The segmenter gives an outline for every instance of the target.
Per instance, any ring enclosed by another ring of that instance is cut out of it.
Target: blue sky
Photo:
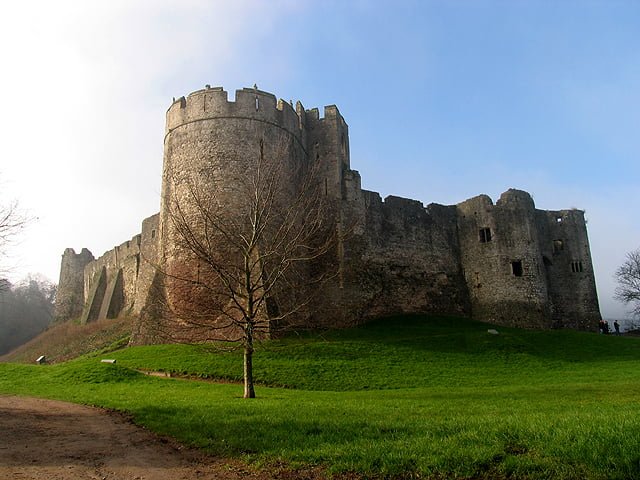
[[[623,316],[626,308],[613,300],[613,273],[628,251],[640,247],[640,226],[638,220],[640,161],[640,1],[211,1],[179,0],[45,1],[23,1],[3,8],[12,20],[0,33],[0,48],[5,72],[0,80],[5,110],[0,126],[5,155],[0,160],[1,197],[18,199],[37,219],[14,251],[14,279],[35,270],[57,280],[61,252],[67,247],[88,247],[96,256],[138,233],[141,219],[158,211],[164,114],[173,99],[209,84],[231,91],[254,84],[287,100],[301,100],[307,109],[336,103],[349,125],[352,168],[360,171],[365,189],[443,204],[452,204],[485,192],[494,199],[511,186],[531,192],[539,209],[585,209],[603,315]]]

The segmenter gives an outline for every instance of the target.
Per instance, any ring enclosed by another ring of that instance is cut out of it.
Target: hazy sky
[[[581,208],[586,213],[601,305],[604,316],[622,316],[626,308],[613,300],[613,273],[628,251],[640,247],[640,1],[443,1],[327,1],[206,1],[189,0],[23,1],[3,5],[3,27],[0,32],[2,104],[5,110],[1,117],[0,198],[15,198],[37,218],[14,251],[14,280],[29,272],[40,272],[57,281],[61,254],[66,247],[88,248],[97,256],[139,233],[141,220],[159,210],[164,115],[172,100],[209,84],[233,91],[254,84],[287,100],[301,100],[307,109],[336,103],[349,125],[352,168],[360,171],[365,189],[417,199],[425,203],[453,204],[484,192],[495,200],[511,186],[531,192],[539,209]]]

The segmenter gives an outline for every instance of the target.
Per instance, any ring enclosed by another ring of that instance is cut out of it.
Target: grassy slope
[[[527,385],[565,383],[567,373],[574,382],[580,381],[588,383],[606,381],[638,373],[628,371],[626,362],[640,359],[640,343],[634,339],[570,331],[533,331],[499,328],[500,335],[487,334],[487,324],[456,318],[412,317],[396,317],[375,322],[356,329],[327,332],[321,335],[296,336],[263,344],[257,353],[254,365],[257,381],[265,385],[314,390],[331,390],[336,391],[414,387],[515,385],[523,380]],[[242,377],[241,351],[222,353],[203,346],[165,345],[123,350],[109,356],[117,359],[123,365],[139,369],[154,370],[241,381]]]
[[[100,364],[95,357],[47,367],[0,365],[0,392],[46,396],[105,406],[130,412],[138,423],[223,455],[246,455],[255,460],[328,464],[333,470],[405,475],[409,472],[464,478],[514,476],[521,478],[640,478],[640,421],[638,401],[640,390],[640,340],[571,332],[534,332],[500,328],[501,336],[488,335],[486,325],[463,320],[416,317],[408,319],[391,319],[354,330],[328,333],[321,337],[292,338],[266,344],[256,353],[256,374],[261,384],[288,385],[289,389],[260,387],[257,401],[240,400],[240,386],[151,378],[136,373],[125,366],[238,379],[241,368],[239,355],[203,352],[201,347],[169,346],[132,348],[108,355],[119,359],[117,365]]]
[[[117,319],[102,320],[83,325],[70,321],[51,326],[37,337],[18,347],[0,358],[0,362],[32,363],[43,354],[47,357],[47,361],[54,363],[64,361],[99,350],[112,350],[127,345],[132,327],[133,318],[122,317]]]

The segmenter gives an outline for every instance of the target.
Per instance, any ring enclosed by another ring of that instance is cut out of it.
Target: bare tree
[[[5,204],[0,204],[0,263],[0,276],[5,275],[8,268],[5,263],[8,256],[8,249],[13,245],[20,233],[26,226],[30,219],[20,210],[16,201]],[[4,283],[0,283],[0,289],[3,288]]]
[[[615,278],[618,283],[615,293],[615,298],[632,306],[631,312],[636,316],[640,316],[640,247],[634,251],[627,253],[625,262],[615,271]]]
[[[334,253],[339,235],[332,207],[319,174],[319,166],[297,161],[286,146],[280,149],[281,155],[267,154],[261,141],[254,156],[242,169],[220,178],[216,169],[210,172],[200,170],[195,176],[182,172],[166,172],[173,186],[171,194],[165,199],[172,239],[180,260],[162,267],[166,290],[173,292],[167,301],[164,315],[172,318],[173,340],[184,341],[195,338],[199,341],[231,341],[241,345],[244,353],[244,398],[255,398],[252,366],[255,340],[268,337],[278,329],[292,326],[307,313],[314,292],[338,271]]]

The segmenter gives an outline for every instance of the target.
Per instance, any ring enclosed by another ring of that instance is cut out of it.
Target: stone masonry
[[[282,155],[292,162],[317,162],[321,168],[326,194],[335,202],[338,225],[351,225],[353,230],[336,252],[341,275],[323,291],[324,302],[317,305],[315,325],[347,326],[376,317],[405,313],[428,313],[467,316],[496,324],[529,328],[568,328],[595,331],[600,315],[584,215],[579,209],[547,211],[536,209],[530,194],[510,188],[495,202],[483,194],[455,205],[423,204],[419,201],[390,196],[383,200],[378,193],[362,190],[359,172],[350,169],[348,126],[335,106],[326,106],[322,117],[317,109],[305,110],[300,101],[294,106],[254,87],[238,90],[233,102],[222,88],[206,88],[174,101],[167,113],[162,193],[160,212],[142,222],[141,233],[96,259],[86,248],[78,255],[70,248],[63,253],[56,313],[57,320],[80,318],[84,322],[153,310],[152,286],[162,271],[169,271],[182,262],[168,217],[167,206],[169,195],[181,192],[168,172],[215,172],[217,186],[242,173],[243,163],[261,147],[270,155]]]

